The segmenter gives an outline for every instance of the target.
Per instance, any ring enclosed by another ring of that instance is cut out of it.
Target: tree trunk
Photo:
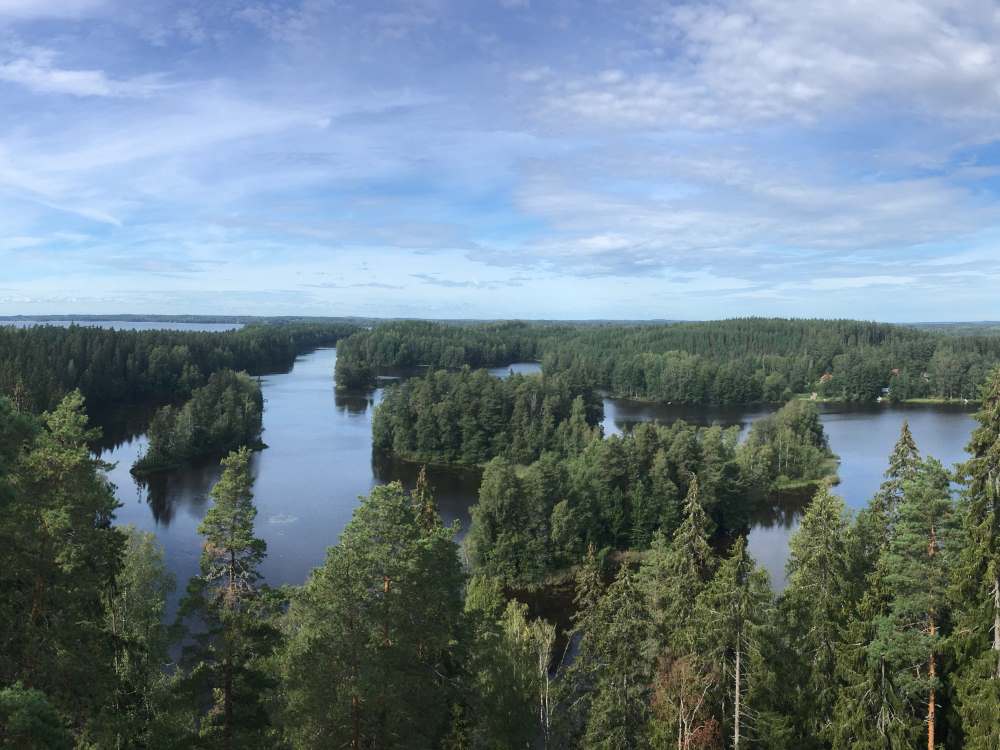
[[[683,738],[684,720],[683,697],[683,692],[678,701],[678,722],[677,745],[678,750],[683,750]],[[683,691],[683,685],[681,690]]]
[[[929,696],[927,713],[928,731],[928,750],[935,750],[935,726],[936,704],[936,693],[933,682],[936,677],[936,659],[932,650],[929,662],[929,669],[928,673],[931,680],[931,687]],[[936,626],[933,617],[930,622],[930,634],[933,639],[936,634]]]
[[[229,750],[233,750],[233,713],[232,696],[233,684],[232,665],[230,656],[228,654],[224,664],[224,745]]]
[[[735,656],[735,687],[734,710],[734,750],[739,750],[740,740],[741,700],[741,650],[740,645],[737,645]]]

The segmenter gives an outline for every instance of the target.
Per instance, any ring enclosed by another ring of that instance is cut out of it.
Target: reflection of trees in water
[[[374,400],[373,393],[369,391],[365,392],[360,391],[356,392],[336,392],[335,397],[335,405],[338,411],[352,415],[362,415],[366,413],[369,408],[374,406]]]
[[[185,509],[199,517],[203,514],[209,500],[209,492],[219,477],[221,471],[217,465],[207,465],[152,476],[144,480],[136,480],[139,491],[144,493],[156,524],[165,527],[169,527],[179,509]]]
[[[89,415],[90,424],[101,429],[101,438],[92,446],[93,450],[100,452],[111,451],[142,436],[147,430],[150,419],[158,406],[154,404],[146,404],[118,408],[99,410]]]
[[[481,468],[464,468],[436,465],[427,465],[427,478],[436,499],[439,511],[446,524],[458,519],[461,523],[461,536],[469,529],[469,508],[478,501],[478,493],[482,475]],[[422,464],[404,461],[394,456],[381,454],[373,450],[371,466],[373,475],[378,485],[398,481],[408,490],[413,490]]]
[[[762,500],[751,515],[751,523],[752,527],[768,529],[779,527],[789,531],[796,525],[813,496],[813,489],[806,489],[777,493]]]

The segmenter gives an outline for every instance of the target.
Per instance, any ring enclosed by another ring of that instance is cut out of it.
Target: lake
[[[263,377],[265,443],[270,447],[254,455],[255,498],[258,509],[257,532],[269,545],[263,571],[270,584],[302,583],[312,568],[322,563],[326,548],[336,542],[359,500],[377,484],[397,480],[412,488],[418,467],[394,460],[373,461],[371,446],[371,414],[383,391],[336,394],[333,378],[336,350],[322,349],[299,357],[289,372]],[[196,529],[209,504],[208,492],[220,473],[216,465],[187,468],[158,478],[147,487],[136,482],[128,470],[145,447],[144,427],[148,412],[109,426],[102,458],[118,464],[109,473],[124,506],[117,513],[118,522],[155,532],[165,549],[168,565],[178,578],[177,600],[188,578],[197,572],[201,545]],[[833,450],[841,456],[839,492],[853,509],[863,506],[880,484],[887,460],[904,419],[908,419],[920,449],[948,465],[964,459],[964,448],[975,422],[967,409],[939,406],[869,407],[821,405],[823,421]],[[666,423],[682,418],[696,424],[740,425],[744,432],[754,420],[774,410],[766,407],[737,408],[672,406],[606,398],[604,427],[606,434],[618,434],[645,420]],[[755,522],[749,537],[750,549],[780,588],[790,533],[797,527],[800,507],[767,509]],[[478,490],[480,472],[432,468],[428,472],[446,522],[460,521],[464,534]],[[512,367],[493,368],[494,375],[538,372],[538,363],[520,363]]]

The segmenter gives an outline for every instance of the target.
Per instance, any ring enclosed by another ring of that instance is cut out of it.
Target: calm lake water
[[[371,418],[383,390],[351,394],[336,394],[332,375],[336,357],[335,349],[324,349],[299,357],[290,372],[263,377],[265,442],[270,447],[256,454],[253,463],[258,534],[267,541],[268,555],[263,570],[270,584],[302,583],[312,568],[322,563],[326,548],[336,542],[359,500],[376,485],[398,479],[411,488],[415,482],[417,467],[396,461],[373,462],[371,447]],[[169,567],[177,575],[179,591],[197,570],[201,544],[196,529],[209,504],[208,492],[220,473],[216,464],[172,472],[144,488],[132,478],[128,469],[147,444],[142,432],[148,415],[139,414],[106,428],[110,434],[102,458],[117,465],[109,473],[122,502],[117,521],[155,532],[165,549]],[[833,450],[841,456],[839,492],[853,509],[863,506],[881,482],[887,459],[904,419],[908,419],[920,449],[948,465],[964,459],[964,447],[975,424],[968,410],[935,406],[850,408],[823,406],[823,419]],[[605,434],[620,433],[645,420],[666,423],[682,418],[692,423],[748,426],[772,409],[694,408],[605,399]],[[781,586],[789,535],[797,526],[800,508],[771,508],[756,520],[750,535],[750,550]],[[436,469],[428,471],[446,521],[459,520],[464,534],[478,490],[479,472]],[[511,372],[538,372],[538,363],[521,363],[510,368],[495,368],[492,372],[501,378]]]

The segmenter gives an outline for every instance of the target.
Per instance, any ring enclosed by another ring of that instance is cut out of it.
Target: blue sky
[[[1000,319],[1000,14],[991,2],[941,0],[678,2],[579,0],[215,0],[209,3],[144,0],[0,0],[0,313],[230,313],[453,317],[600,318],[714,318],[754,314],[863,317],[897,321]]]

